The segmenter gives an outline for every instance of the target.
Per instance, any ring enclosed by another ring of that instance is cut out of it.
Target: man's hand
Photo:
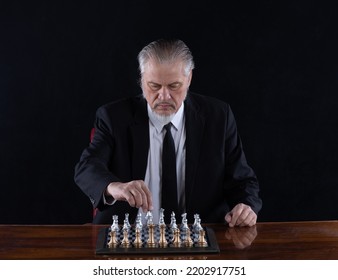
[[[239,203],[229,212],[225,215],[225,221],[228,223],[229,227],[239,226],[243,227],[244,226],[251,226],[255,225],[257,220],[257,216],[255,212],[251,209],[251,207],[245,204],[241,203]]]
[[[105,192],[105,196],[110,196],[117,200],[123,201],[127,201],[130,206],[139,208],[141,207],[144,212],[153,210],[152,195],[148,188],[142,180],[137,180],[135,181],[131,181],[126,183],[114,182],[109,184]]]

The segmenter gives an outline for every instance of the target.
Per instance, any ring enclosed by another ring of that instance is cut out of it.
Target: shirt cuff
[[[103,201],[104,205],[112,205],[118,200],[111,198],[113,197],[106,197],[103,193]]]

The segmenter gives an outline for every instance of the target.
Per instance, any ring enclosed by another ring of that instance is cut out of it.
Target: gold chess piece
[[[115,230],[111,230],[113,231],[110,231],[110,240],[108,244],[109,249],[110,248],[114,248],[118,246],[117,236],[117,232]]]
[[[202,229],[199,230],[199,236],[198,241],[197,243],[199,247],[207,247],[207,243],[205,239],[205,231]]]
[[[184,243],[186,247],[191,247],[193,246],[193,242],[191,238],[190,230],[188,227],[186,230],[186,238]]]
[[[129,247],[130,247],[130,243],[128,235],[128,230],[123,230],[123,239],[121,243],[122,246],[126,248]]]
[[[147,242],[147,246],[150,247],[155,247],[154,232],[154,224],[149,224],[148,227],[148,232],[149,236]]]
[[[180,231],[177,227],[175,230],[174,228],[174,234],[172,243],[174,247],[179,247],[181,246]]]
[[[136,226],[135,233],[135,239],[133,243],[133,245],[137,248],[143,247],[142,246],[141,233],[139,228],[137,227]]]
[[[162,247],[167,247],[168,243],[165,237],[165,232],[166,226],[165,224],[161,224],[160,227],[160,235],[159,246]]]

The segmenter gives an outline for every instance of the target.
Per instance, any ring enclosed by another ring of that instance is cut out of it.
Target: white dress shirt
[[[159,211],[161,207],[161,188],[162,182],[161,178],[162,170],[162,146],[165,134],[166,133],[164,127],[167,123],[160,121],[154,114],[148,104],[149,128],[149,133],[150,145],[148,155],[148,162],[144,181],[151,191],[153,200],[153,220],[155,224],[158,224],[159,218]],[[175,143],[176,155],[177,184],[178,202],[179,209],[183,212],[185,211],[185,159],[186,153],[185,142],[186,136],[184,110],[184,102],[181,107],[173,117],[171,121],[172,125],[171,128],[171,132]],[[141,209],[139,210],[142,215],[142,220],[145,224],[145,214]],[[164,212],[165,215],[169,215],[172,213]],[[177,219],[181,217],[176,217]]]

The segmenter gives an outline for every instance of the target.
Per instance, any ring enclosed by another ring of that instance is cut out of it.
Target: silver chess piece
[[[185,214],[182,214],[182,219],[181,226],[180,228],[182,232],[185,232],[188,228],[188,226],[187,213],[183,213]]]
[[[201,225],[201,219],[199,215],[200,214],[194,214],[194,218],[193,229],[195,232],[200,232],[201,229],[203,229]]]
[[[176,219],[175,217],[175,213],[176,212],[172,211],[171,216],[170,228],[174,231],[176,229],[177,229]]]
[[[148,211],[145,218],[146,218],[148,227],[149,225],[153,225],[154,224],[153,221],[153,216],[151,211]]]
[[[135,228],[138,229],[142,230],[143,225],[142,222],[142,215],[143,214],[139,213],[138,212],[135,224]]]
[[[114,232],[118,233],[119,232],[118,217],[117,215],[113,215],[113,222],[111,226],[111,231]]]
[[[123,231],[127,230],[128,232],[131,227],[129,220],[129,213],[126,213],[125,216],[123,228]]]
[[[159,226],[164,225],[165,225],[164,216],[164,209],[162,208],[160,209],[159,224],[158,222]]]

